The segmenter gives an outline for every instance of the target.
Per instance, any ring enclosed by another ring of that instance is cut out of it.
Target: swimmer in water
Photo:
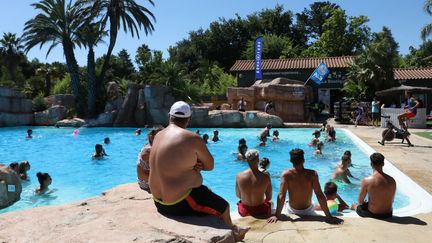
[[[32,131],[33,133],[32,129],[28,129],[27,132],[26,140],[27,139],[31,139],[32,137]]]
[[[212,141],[215,142],[219,141],[219,136],[218,138],[219,133],[218,130],[215,130],[213,133]]]
[[[52,179],[50,175],[47,173],[38,172],[36,175],[37,175],[38,180],[40,184],[40,185],[37,189],[36,187],[35,193],[39,194],[43,194],[48,190],[48,186],[52,183]]]
[[[141,134],[141,129],[137,129],[135,132],[135,136],[140,136]]]
[[[315,153],[315,155],[322,155],[322,150],[324,146],[324,143],[320,141],[320,142],[317,143],[317,147]]]
[[[203,135],[202,139],[204,140],[205,144],[208,144],[209,135],[207,133]]]
[[[239,141],[238,150],[237,159],[240,160],[244,160],[246,159],[245,155],[247,151],[248,147],[246,144],[246,140],[243,138],[242,137]]]
[[[273,132],[273,136],[272,140],[275,141],[279,141],[279,131],[278,130],[274,130]]]
[[[98,144],[96,145],[95,146],[95,152],[92,157],[93,161],[94,160],[102,158],[107,155],[104,150],[102,145]]]
[[[111,138],[107,137],[105,138],[104,139],[104,144],[109,144],[110,143],[110,139]]]

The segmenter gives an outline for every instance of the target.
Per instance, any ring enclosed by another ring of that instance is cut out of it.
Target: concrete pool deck
[[[263,220],[257,219],[250,217],[237,220],[240,225],[251,225],[252,229],[246,236],[245,242],[337,242],[342,240],[348,242],[431,242],[432,234],[432,213],[428,213],[405,217],[394,217],[390,222],[366,218],[344,218],[344,225],[331,225],[321,222],[323,218],[309,218],[303,219],[296,217],[286,221],[275,224],[268,224]],[[432,190],[432,140],[413,135],[409,138],[416,147],[410,147],[397,141],[393,141],[383,146],[377,143],[381,135],[382,128],[365,127],[361,126],[354,128],[354,126],[340,125],[334,124],[338,128],[345,128],[352,132],[378,152],[383,153],[386,158],[395,166],[431,194]],[[411,133],[419,131],[432,131],[423,129],[410,129]]]

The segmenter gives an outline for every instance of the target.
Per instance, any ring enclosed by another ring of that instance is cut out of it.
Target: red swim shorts
[[[406,117],[409,119],[413,118],[417,115],[413,113],[413,112],[409,110],[405,112]]]
[[[266,200],[265,200],[263,204],[256,206],[250,206],[244,205],[240,200],[237,204],[238,208],[238,213],[243,217],[250,216],[265,216],[270,214],[271,212],[271,205],[270,201]]]

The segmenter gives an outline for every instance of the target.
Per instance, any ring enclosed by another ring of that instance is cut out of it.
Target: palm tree
[[[94,47],[100,42],[102,42],[102,38],[106,36],[108,31],[102,30],[100,24],[94,23],[90,23],[83,25],[80,31],[79,36],[81,43],[88,49],[87,64],[87,112],[90,117],[95,115],[96,107],[96,75]]]
[[[432,33],[432,23],[430,23],[423,27],[421,31],[421,38],[425,41],[428,36]],[[432,0],[426,0],[424,5],[424,9],[426,13],[432,16]]]
[[[83,115],[83,99],[80,98],[80,89],[79,70],[74,51],[75,45],[80,45],[80,41],[78,37],[78,32],[83,22],[81,18],[82,14],[82,10],[75,4],[74,6],[70,0],[67,4],[65,0],[41,0],[37,3],[31,4],[35,9],[41,12],[25,23],[24,32],[22,38],[25,44],[25,48],[26,52],[38,45],[42,46],[49,43],[49,48],[47,52],[47,57],[52,49],[61,44],[65,55],[67,67],[70,74],[72,91],[75,98],[77,111],[79,115]]]
[[[152,12],[146,8],[140,5],[134,0],[78,0],[77,4],[79,4],[87,7],[93,15],[100,18],[100,22],[103,30],[109,21],[109,44],[108,48],[101,71],[97,79],[96,91],[96,95],[98,95],[106,73],[109,67],[109,63],[116,41],[119,29],[123,26],[123,30],[126,32],[130,31],[133,38],[135,33],[139,39],[139,30],[143,29],[146,35],[152,32],[154,28],[152,21],[156,21]],[[153,0],[146,0],[153,6],[154,6]]]
[[[3,33],[3,37],[0,41],[0,53],[6,65],[7,71],[9,75],[9,78],[16,83],[16,68],[20,59],[21,59],[22,55],[22,51],[23,47],[20,43],[21,43],[21,39],[16,37],[16,34],[14,34],[9,32],[7,33]]]
[[[36,74],[41,76],[44,77],[45,81],[44,94],[45,97],[50,95],[51,91],[52,80],[60,79],[64,77],[63,76],[61,72],[54,66],[46,65],[44,65],[36,69]]]

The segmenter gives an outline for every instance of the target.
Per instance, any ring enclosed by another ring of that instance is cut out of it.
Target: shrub
[[[68,75],[67,74],[64,78],[57,82],[55,84],[52,89],[51,93],[54,94],[70,94],[72,93],[70,83],[70,76]]]
[[[44,110],[48,108],[47,107],[46,102],[45,102],[43,93],[39,93],[33,100],[32,102],[33,106],[33,111],[35,112],[39,112]]]

